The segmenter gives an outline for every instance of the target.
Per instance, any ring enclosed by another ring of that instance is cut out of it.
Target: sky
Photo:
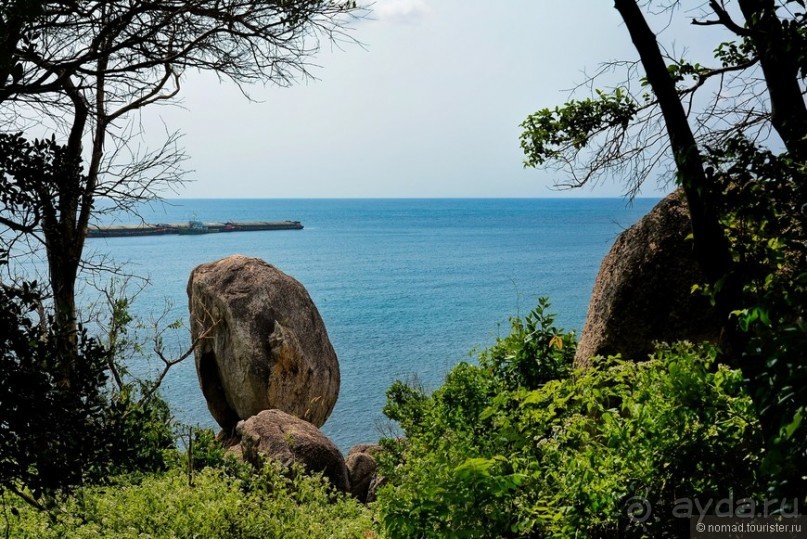
[[[572,191],[552,189],[559,173],[523,168],[518,126],[531,112],[564,103],[573,87],[605,61],[636,57],[628,36],[610,0],[506,0],[494,3],[475,0],[376,0],[368,19],[353,23],[351,35],[363,45],[326,46],[314,59],[316,79],[286,88],[271,86],[250,88],[251,102],[232,84],[221,84],[211,75],[190,74],[185,77],[179,106],[152,108],[144,112],[142,120],[150,144],[167,129],[182,131],[190,182],[175,195],[190,198],[343,198],[621,196],[626,188],[616,181]],[[658,196],[660,192],[648,185],[642,196]]]

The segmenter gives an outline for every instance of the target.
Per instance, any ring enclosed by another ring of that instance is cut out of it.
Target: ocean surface
[[[509,331],[508,317],[529,313],[540,296],[549,296],[560,327],[581,330],[598,265],[617,235],[649,211],[658,199],[637,199],[631,204],[622,199],[450,199],[374,200],[182,199],[142,208],[144,222],[298,220],[306,227],[299,231],[274,231],[182,236],[88,239],[87,252],[110,257],[130,273],[149,278],[150,284],[137,295],[132,310],[144,322],[168,310],[165,320],[183,320],[186,328],[166,335],[166,342],[181,347],[189,345],[186,282],[195,265],[237,253],[262,258],[303,283],[319,309],[340,362],[341,388],[337,406],[323,429],[344,452],[355,443],[374,441],[390,429],[381,412],[386,390],[395,379],[415,379],[428,388],[438,387],[447,371],[460,361],[473,361],[472,350],[485,348]],[[172,369],[162,389],[176,416],[185,423],[216,428],[199,388],[192,357]],[[135,374],[159,367],[159,360],[139,360],[129,367]],[[133,222],[128,216],[114,222]]]

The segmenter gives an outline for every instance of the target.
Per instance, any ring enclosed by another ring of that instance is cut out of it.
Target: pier
[[[190,221],[183,224],[155,224],[113,225],[107,226],[93,225],[89,227],[87,237],[92,238],[147,236],[153,236],[173,234],[186,235],[194,235],[214,233],[223,233],[276,230],[298,230],[303,229],[303,225],[298,221],[279,221],[275,222],[265,221],[239,222],[212,222]]]

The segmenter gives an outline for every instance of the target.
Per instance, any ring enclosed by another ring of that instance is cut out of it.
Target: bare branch
[[[165,329],[160,329],[159,325],[156,321],[154,325],[153,348],[154,352],[163,364],[163,368],[146,390],[142,397],[143,402],[149,400],[157,391],[167,375],[170,369],[183,361],[192,355],[197,344],[209,336],[220,322],[220,318],[198,336],[184,352],[175,358],[169,358],[164,353],[162,337]]]
[[[721,25],[728,29],[739,36],[747,36],[751,34],[751,31],[735,22],[730,15],[720,4],[717,0],[710,0],[709,5],[717,16],[718,20],[706,20],[700,21],[696,19],[692,19],[691,24],[700,26]]]

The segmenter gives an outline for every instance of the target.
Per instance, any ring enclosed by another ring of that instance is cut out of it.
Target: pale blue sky
[[[182,107],[162,107],[145,112],[143,122],[150,139],[165,126],[183,131],[193,182],[177,193],[183,197],[488,197],[615,196],[624,192],[624,186],[609,182],[592,189],[559,192],[550,189],[555,173],[523,169],[518,124],[534,110],[562,103],[569,95],[568,90],[604,61],[635,57],[627,34],[609,0],[506,0],[494,3],[475,0],[377,0],[370,20],[358,22],[352,35],[365,45],[324,50],[317,58],[316,80],[289,88],[254,88],[250,92],[259,103],[249,103],[235,87],[219,84],[215,78],[192,74],[184,80]],[[648,187],[642,194],[654,197],[659,193]]]

